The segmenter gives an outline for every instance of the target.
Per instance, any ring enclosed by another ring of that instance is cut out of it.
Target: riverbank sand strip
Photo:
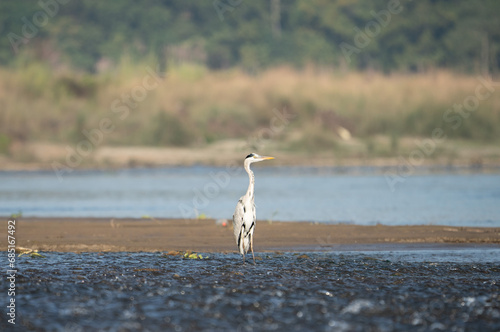
[[[16,220],[16,246],[47,251],[75,252],[127,251],[136,252],[175,251],[236,252],[230,220],[227,227],[217,226],[214,220],[152,219],[71,218],[21,218]],[[306,222],[277,222],[257,221],[254,244],[256,252],[277,251],[312,251],[335,250],[343,245],[443,243],[454,244],[500,244],[500,228],[435,226],[431,225],[413,226],[367,226],[336,224],[322,224]],[[2,218],[3,229],[7,229],[7,218]]]

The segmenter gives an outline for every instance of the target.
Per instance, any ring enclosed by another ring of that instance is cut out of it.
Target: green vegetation
[[[35,159],[33,152],[19,148],[19,143],[46,142],[69,144],[83,156],[86,146],[78,144],[86,140],[94,145],[130,145],[202,147],[221,140],[242,139],[257,145],[267,138],[281,150],[317,154],[325,150],[334,151],[336,156],[359,157],[394,156],[414,148],[415,138],[430,138],[437,128],[449,139],[465,142],[496,144],[500,138],[500,93],[477,78],[482,73],[497,74],[500,63],[500,2],[491,0],[474,3],[467,1],[371,1],[367,0],[347,1],[245,1],[222,12],[214,7],[214,1],[71,1],[66,4],[47,1],[0,1],[0,158],[9,155],[23,162]],[[467,103],[472,110],[460,111],[452,108]],[[475,103],[478,85],[485,97]],[[46,21],[36,22],[44,12]],[[277,116],[276,110],[289,116]]]
[[[20,211],[17,213],[12,213],[10,216],[11,219],[15,219],[23,217],[22,216],[22,212]]]
[[[90,137],[102,144],[113,145],[190,146],[202,146],[218,140],[258,138],[259,133],[274,126],[277,130],[262,136],[282,143],[282,148],[314,152],[327,148],[340,149],[339,141],[346,140],[345,134],[364,141],[367,154],[390,155],[397,152],[403,137],[431,137],[434,128],[442,128],[447,137],[489,142],[500,140],[500,94],[492,93],[464,118],[452,109],[454,104],[461,104],[481,86],[484,93],[489,92],[477,78],[443,71],[418,74],[340,73],[323,72],[312,69],[297,70],[287,67],[269,69],[257,75],[252,75],[240,70],[206,71],[196,79],[184,76],[182,71],[173,70],[153,87],[138,94],[145,78],[151,83],[155,79],[145,70],[147,63],[130,68],[118,68],[114,74],[91,75],[67,72],[63,74],[47,72],[42,64],[32,64],[31,74],[44,76],[44,81],[28,80],[24,71],[0,69],[0,97],[4,106],[0,112],[3,120],[0,124],[2,146],[16,140],[25,141],[43,141],[76,143]],[[376,136],[387,136],[386,151],[377,150]],[[100,129],[105,118],[112,130],[101,130],[100,138],[92,133]],[[92,86],[92,89],[78,89],[78,93],[69,92],[75,86]],[[281,119],[276,116],[276,110],[289,115],[289,119]]]
[[[313,63],[323,66],[386,71],[400,70],[419,71],[435,68],[445,68],[471,72],[480,71],[484,65],[497,72],[500,64],[500,3],[494,0],[474,1],[423,0],[419,1],[397,0],[362,0],[340,1],[318,0],[239,1],[219,0],[215,1],[155,0],[139,1],[65,1],[60,4],[54,0],[0,1],[0,65],[17,66],[23,57],[42,60],[57,68],[69,66],[91,72],[104,71],[120,63],[126,57],[133,62],[147,58],[153,59],[164,67],[188,62],[201,64],[212,69],[218,69],[239,66],[251,72],[278,65],[304,66]],[[348,60],[344,55],[346,49],[359,49]]]

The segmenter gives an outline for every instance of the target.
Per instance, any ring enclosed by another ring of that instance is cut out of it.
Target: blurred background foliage
[[[286,110],[295,116],[286,129],[270,137],[284,150],[301,150],[313,153],[326,149],[350,156],[393,156],[415,146],[411,137],[429,137],[435,127],[443,128],[449,138],[471,141],[496,143],[500,140],[500,98],[497,92],[481,103],[476,111],[456,129],[443,122],[443,112],[473,93],[479,82],[476,77],[487,73],[497,77],[500,65],[500,2],[491,0],[477,2],[444,0],[398,1],[367,0],[213,1],[158,0],[136,1],[69,1],[63,4],[53,0],[31,1],[0,1],[0,153],[8,153],[15,142],[48,141],[58,143],[75,143],[85,138],[81,131],[99,127],[99,120],[110,117],[116,129],[104,140],[107,145],[200,146],[227,139],[247,139],[270,125],[274,116],[273,109]],[[399,2],[400,7],[367,43],[347,59],[340,45],[347,43],[355,47],[359,31],[366,33],[367,23],[377,22],[376,14]],[[151,68],[162,77],[159,85],[133,106],[128,106],[127,116],[123,119],[113,112],[114,102],[124,106],[136,87],[143,85],[144,77],[151,75]],[[40,12],[53,13],[39,27],[35,24]]]
[[[221,0],[211,1],[159,0],[135,1],[131,0],[115,1],[70,1],[62,5],[53,0],[41,0],[49,8],[55,8],[49,3],[57,3],[58,8],[48,22],[39,28],[35,40],[19,47],[21,54],[29,48],[29,57],[49,62],[53,66],[70,66],[90,73],[105,70],[106,66],[119,63],[125,54],[135,61],[151,56],[163,65],[189,61],[202,64],[213,70],[239,66],[251,71],[277,65],[288,64],[300,67],[312,63],[327,66],[346,66],[352,69],[360,69],[420,71],[431,68],[449,68],[466,72],[478,72],[487,53],[490,68],[497,73],[500,63],[500,2],[493,0],[477,1],[455,0],[424,0],[420,1],[396,0],[343,0],[235,1]],[[10,31],[22,36],[23,17],[34,24],[34,15],[44,8],[37,1],[0,1],[0,65],[13,66],[17,63],[7,35]],[[400,3],[397,14],[392,14],[388,22],[360,53],[347,64],[340,46],[344,41],[353,45],[358,28],[363,32],[368,22],[377,21],[373,13],[388,9],[391,3]]]

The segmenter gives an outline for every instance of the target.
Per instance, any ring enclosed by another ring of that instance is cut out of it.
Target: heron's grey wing
[[[237,204],[235,210],[233,217],[233,231],[236,243],[238,244],[238,238],[240,234],[241,229],[244,222],[244,205],[242,199],[240,199]]]

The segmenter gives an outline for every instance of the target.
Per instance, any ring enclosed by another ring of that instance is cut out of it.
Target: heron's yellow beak
[[[267,160],[276,159],[274,157],[266,156],[264,157],[262,157],[262,159]]]

